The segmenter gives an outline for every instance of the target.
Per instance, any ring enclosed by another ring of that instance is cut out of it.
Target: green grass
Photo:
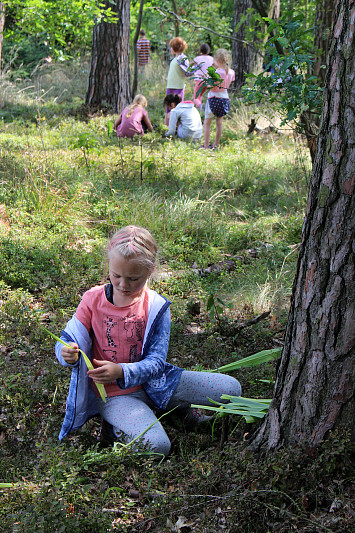
[[[247,138],[246,125],[258,110],[246,108],[234,98],[234,113],[225,121],[221,149],[209,154],[188,143],[162,139],[165,89],[161,81],[167,70],[157,62],[138,88],[147,98],[155,131],[141,140],[121,140],[107,131],[115,116],[84,116],[80,107],[85,91],[88,63],[45,67],[34,80],[19,86],[5,79],[0,86],[0,367],[0,483],[21,483],[17,488],[0,489],[0,531],[42,532],[170,531],[181,516],[190,520],[192,531],[290,531],[290,527],[306,531],[350,531],[348,468],[350,453],[347,436],[337,434],[316,458],[305,456],[301,450],[278,452],[260,461],[245,449],[245,441],[258,424],[249,425],[230,417],[231,429],[238,425],[221,452],[218,445],[223,421],[196,434],[184,434],[179,428],[165,425],[174,445],[170,459],[158,465],[147,455],[117,454],[96,444],[99,422],[94,420],[59,444],[58,440],[70,375],[55,362],[52,340],[44,333],[41,324],[58,335],[75,310],[85,290],[106,279],[104,249],[108,235],[121,226],[132,223],[148,227],[159,242],[159,269],[150,285],[172,301],[172,330],[168,361],[186,368],[213,369],[264,349],[278,347],[283,337],[304,214],[310,165],[305,147],[288,134]],[[242,368],[235,374],[243,384],[243,395],[252,398],[271,398],[276,365],[274,361],[255,368]],[[235,257],[235,271],[200,276],[193,271]],[[335,498],[344,501],[338,524],[325,517]],[[211,295],[228,304],[212,318],[206,307]],[[265,310],[272,311],[267,320],[241,330],[239,325]],[[86,132],[95,142],[95,150],[74,147]],[[191,312],[197,302],[201,312]]]

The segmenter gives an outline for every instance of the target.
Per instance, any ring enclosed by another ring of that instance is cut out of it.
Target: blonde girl
[[[230,68],[230,56],[227,50],[223,49],[219,49],[215,52],[213,65],[220,76],[223,82],[216,82],[216,85],[209,92],[205,110],[204,131],[204,143],[203,148],[209,148],[213,149],[217,147],[221,138],[223,126],[223,117],[229,112],[230,106],[229,98],[227,90],[232,82],[235,80],[235,74],[234,70]],[[214,143],[210,146],[210,129],[213,118],[216,118],[216,134]]]
[[[90,417],[100,414],[104,422],[104,426],[113,439],[119,438],[128,442],[141,435],[143,443],[155,452],[167,456],[170,450],[170,441],[163,427],[156,417],[156,409],[170,410],[176,407],[185,422],[191,427],[196,427],[204,418],[197,411],[190,408],[191,403],[211,405],[209,398],[219,402],[222,394],[241,395],[240,383],[230,376],[205,372],[186,371],[166,362],[170,331],[170,301],[147,287],[148,280],[156,266],[157,244],[148,230],[132,225],[121,229],[109,240],[107,256],[109,271],[109,283],[94,287],[85,293],[75,313],[61,334],[61,339],[69,344],[70,348],[57,342],[56,355],[61,365],[73,368],[63,425],[59,437],[60,441],[70,432],[82,426]],[[92,360],[95,369],[88,371],[78,348],[83,350]],[[107,396],[105,403],[101,398],[94,383],[104,385]]]
[[[116,120],[113,127],[116,132],[118,137],[126,137],[131,138],[135,135],[143,134],[147,130],[151,132],[153,128],[146,110],[147,104],[147,100],[141,93],[135,96],[132,104],[125,108]]]

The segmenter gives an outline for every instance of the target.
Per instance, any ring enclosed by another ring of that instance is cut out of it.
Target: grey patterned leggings
[[[98,409],[103,419],[112,425],[116,435],[123,433],[127,436],[128,442],[138,436],[152,424],[156,422],[142,437],[142,442],[148,444],[157,453],[167,456],[170,450],[170,441],[163,427],[154,413],[154,405],[143,389],[126,395],[109,397],[105,403],[98,399]],[[183,371],[178,385],[167,407],[167,411],[177,406],[186,407],[191,404],[206,405],[211,405],[208,398],[219,402],[222,394],[241,396],[241,387],[239,382],[234,378],[225,374],[193,371]]]

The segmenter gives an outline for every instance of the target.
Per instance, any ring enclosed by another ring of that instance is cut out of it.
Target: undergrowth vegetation
[[[156,60],[140,82],[139,91],[147,97],[154,132],[139,139],[119,141],[112,131],[113,115],[87,116],[81,106],[88,74],[86,62],[40,68],[32,81],[17,83],[2,78],[0,85],[0,395],[0,482],[19,484],[0,491],[0,530],[14,532],[199,531],[204,532],[351,531],[351,514],[349,499],[350,453],[347,434],[335,434],[315,456],[302,450],[280,451],[264,458],[250,454],[246,444],[257,426],[229,417],[229,438],[223,441],[227,422],[221,418],[199,433],[186,433],[179,425],[165,423],[173,444],[171,457],[160,463],[145,450],[135,456],[127,449],[118,453],[97,443],[99,421],[95,419],[59,444],[58,438],[70,376],[55,360],[52,341],[40,325],[58,334],[71,316],[86,289],[107,279],[103,253],[108,235],[121,226],[132,223],[149,228],[159,243],[159,267],[150,286],[172,301],[172,330],[168,361],[188,369],[213,369],[266,348],[281,347],[303,222],[310,165],[302,140],[287,133],[247,137],[247,124],[251,117],[267,115],[267,109],[247,108],[233,96],[232,112],[225,124],[220,150],[207,152],[190,143],[163,139],[163,78],[167,69]],[[238,370],[236,375],[242,384],[244,397],[271,398],[276,364]],[[269,310],[267,318],[248,326],[247,321]]]

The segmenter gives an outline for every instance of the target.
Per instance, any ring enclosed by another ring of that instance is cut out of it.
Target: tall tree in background
[[[260,15],[264,17],[269,17],[274,20],[278,20],[280,13],[280,0],[235,0],[234,5],[234,30],[233,36],[235,39],[232,45],[232,67],[237,75],[233,86],[238,90],[245,84],[246,74],[252,73],[257,75],[263,70],[263,55],[261,51],[263,48],[267,38],[266,25],[256,26],[252,46],[247,46],[244,42],[246,39],[246,30],[250,25],[250,16],[248,16],[248,10],[252,8]],[[245,22],[241,22],[245,17]]]
[[[274,20],[278,20],[280,13],[280,0],[251,0],[252,6],[261,17],[267,17]],[[250,57],[249,73],[258,74],[263,71],[263,58],[259,53],[253,52]],[[266,24],[255,28],[257,32],[254,41],[253,41],[256,48],[263,48],[267,39],[267,35]],[[256,37],[259,32],[260,37]]]
[[[327,53],[329,49],[330,38],[330,34],[332,26],[336,0],[319,0],[316,5],[314,42],[316,58],[316,61],[314,65],[314,73],[323,83],[325,78],[325,69],[320,67],[326,64],[327,57]]]
[[[353,418],[355,403],[354,393],[355,321],[355,273],[353,243],[355,224],[354,193],[355,185],[355,127],[354,106],[355,84],[355,44],[354,31],[355,5],[353,0],[338,0],[334,12],[335,23],[331,40],[325,82],[324,105],[315,161],[312,175],[296,275],[295,279],[283,353],[277,375],[273,400],[268,414],[252,444],[252,448],[274,448],[280,445],[303,445],[312,448],[320,444],[330,430],[343,426],[354,432]]]
[[[174,21],[174,33],[175,37],[178,37],[180,33],[179,19],[177,17]],[[175,0],[171,0],[172,4],[173,12],[178,15],[178,11],[177,6]]]
[[[247,10],[251,8],[251,0],[235,0],[234,9],[234,29],[233,35],[237,40],[232,41],[232,67],[235,71],[235,81],[233,85],[238,91],[244,84],[246,79],[246,74],[250,73],[250,68],[251,52],[250,48],[243,43],[245,39],[245,27],[248,23],[248,18],[243,24],[239,25],[241,17],[245,17],[247,14]],[[239,24],[237,31],[234,30]]]
[[[102,20],[94,25],[91,55],[91,65],[88,88],[86,96],[86,105],[94,109],[106,107],[115,112],[120,112],[130,101],[129,47],[130,29],[130,0],[115,0],[114,5],[109,0],[105,0],[105,4],[117,17],[117,22],[106,22]]]
[[[133,79],[131,96],[133,100],[137,92],[138,82],[138,57],[137,44],[141,27],[143,14],[144,0],[140,0],[137,22],[135,33],[133,39],[134,62],[134,75]]]
[[[2,52],[3,38],[3,34],[5,22],[5,4],[2,2],[0,2],[0,72],[2,69],[2,63],[1,65],[2,57]]]

